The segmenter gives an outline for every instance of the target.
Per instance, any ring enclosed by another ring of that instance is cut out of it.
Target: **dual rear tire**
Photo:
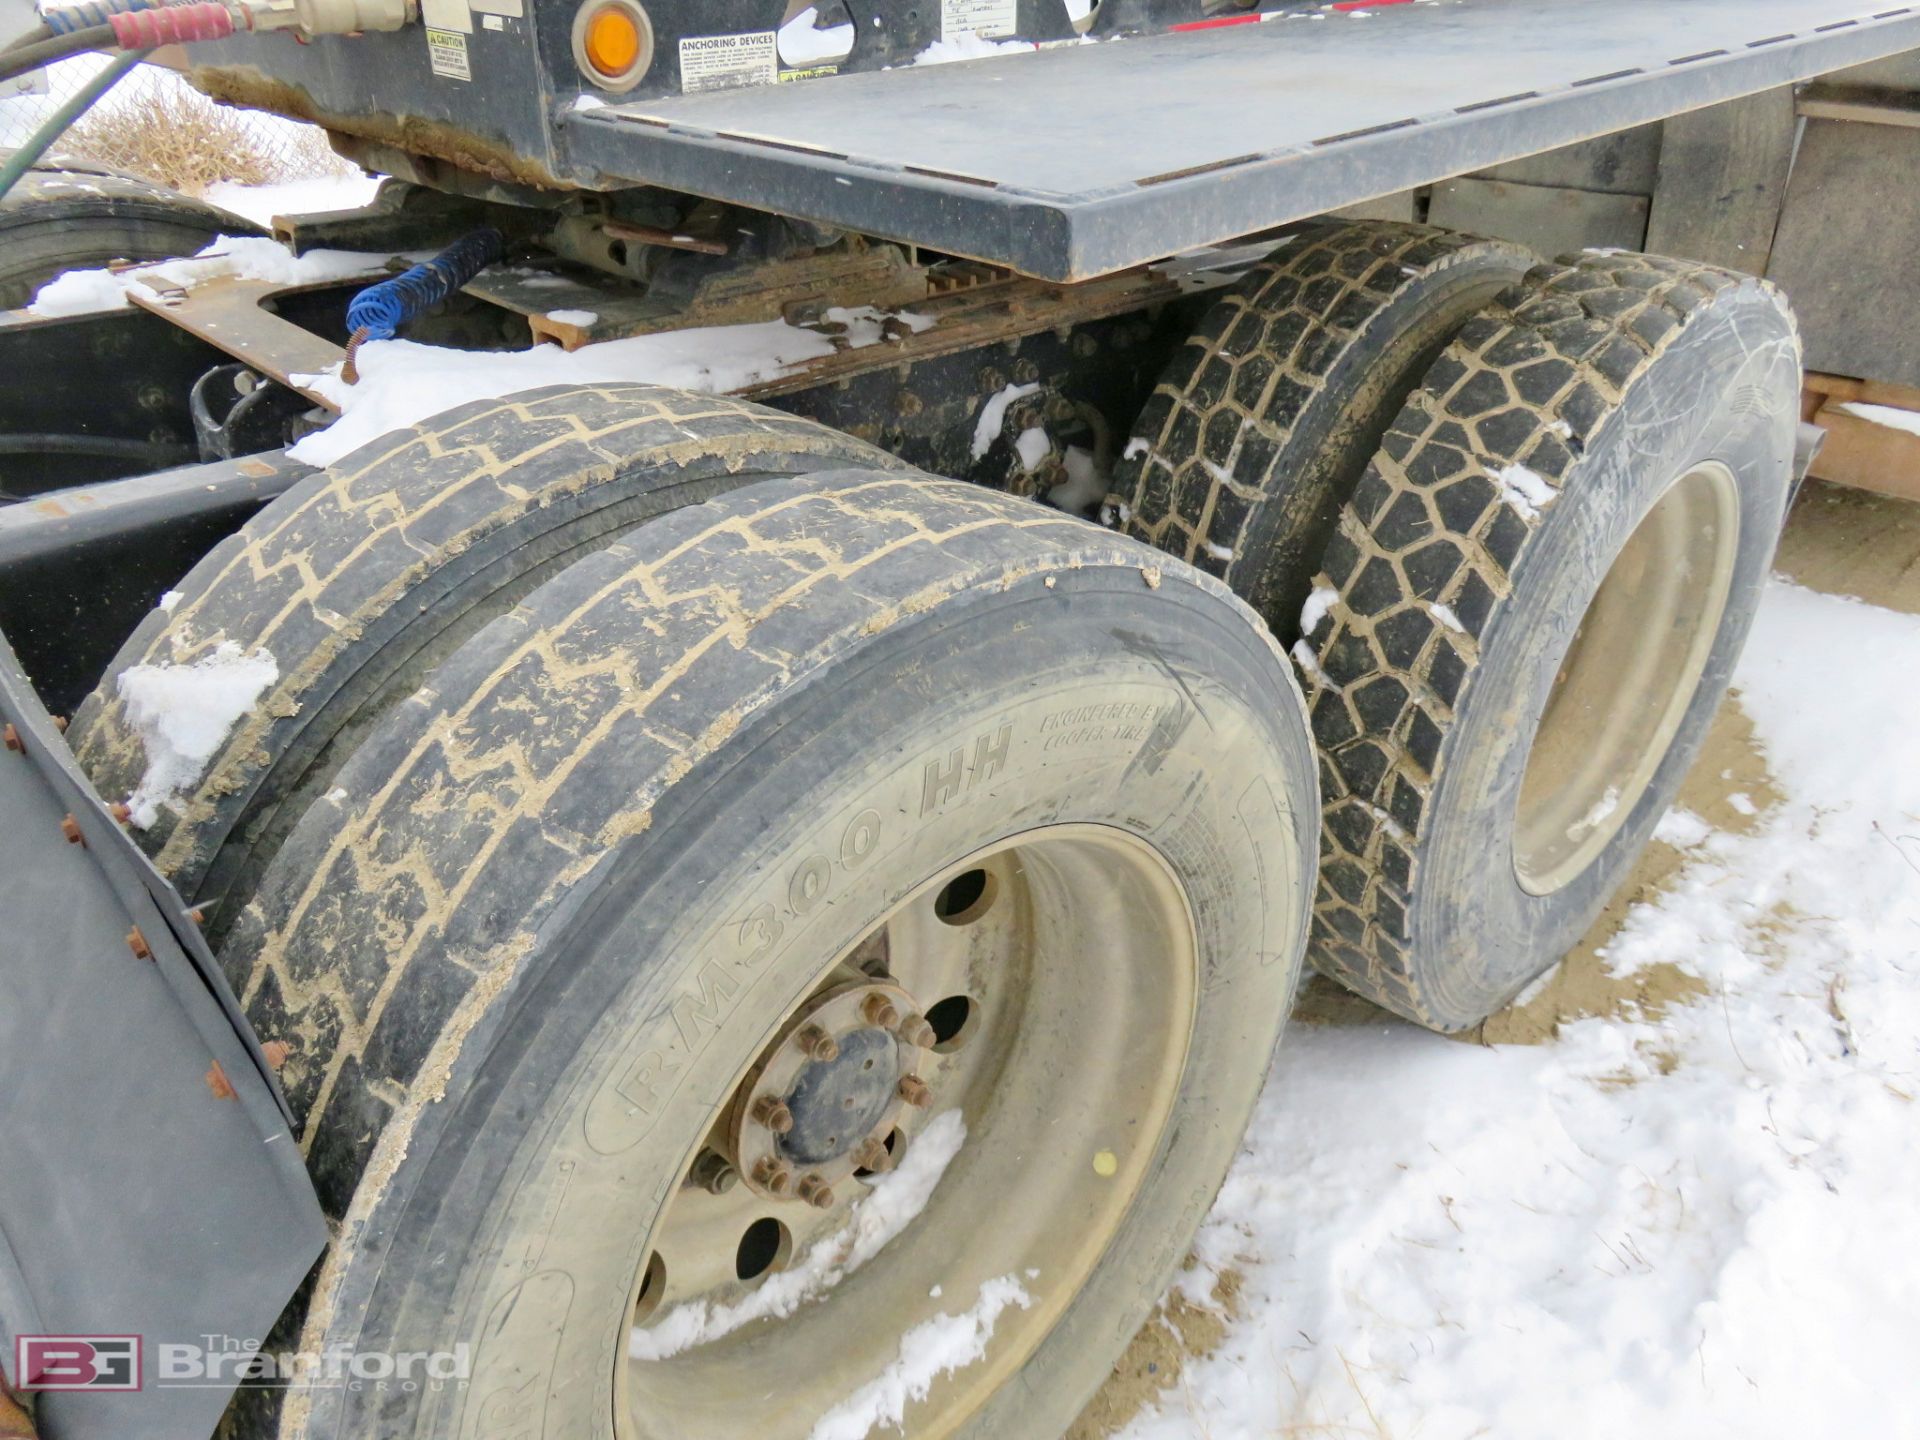
[[[331,737],[325,775],[248,791],[209,786],[174,821],[240,835],[270,797],[282,833],[230,917],[220,957],[262,1039],[291,1047],[282,1077],[321,1200],[340,1228],[285,1342],[470,1356],[466,1386],[245,1393],[239,1433],[433,1435],[805,1436],[879,1416],[917,1433],[1048,1438],[1067,1426],[1158,1298],[1236,1151],[1288,1009],[1310,920],[1314,764],[1298,687],[1260,620],[1216,582],[1145,547],[1022,501],[889,467],[835,468],[806,446],[796,475],[692,489],[621,530],[571,536],[564,560],[531,587],[463,557],[508,554],[536,509],[538,464],[491,468],[486,526],[447,511],[426,584],[483,616],[464,626],[421,604],[318,605],[396,525],[424,555],[422,516],[465,504],[477,480],[377,488],[395,503],[357,504],[359,475],[402,476],[403,435],[263,512],[228,554],[215,553],[125,658],[149,664],[236,636],[270,646],[307,610],[354,622],[268,718],[306,714]],[[627,412],[720,410],[763,451],[794,422],[748,406],[636,390],[618,397]],[[272,722],[229,747],[230,775],[274,775],[313,744]],[[99,766],[123,765],[124,712],[104,696],[77,738]],[[929,1369],[924,1345],[959,1326],[979,1338],[971,1361]],[[242,588],[297,575],[297,604],[242,606]],[[603,397],[551,394],[514,403],[546,415],[590,414]],[[486,405],[434,421],[434,437],[478,432]],[[622,485],[616,463],[544,498]],[[778,1392],[777,1405],[742,1401],[746,1373]],[[468,452],[433,442],[450,470]]]
[[[1397,224],[1316,222],[1240,280],[1216,306],[1143,412],[1109,508],[1129,531],[1227,578],[1292,650],[1309,697],[1322,775],[1321,861],[1311,960],[1323,973],[1402,1016],[1441,1031],[1465,1030],[1497,1010],[1572,947],[1620,884],[1675,794],[1719,705],[1757,605],[1791,490],[1799,379],[1798,334],[1780,294],[1764,282],[1690,262],[1608,252],[1533,266],[1518,247]]]

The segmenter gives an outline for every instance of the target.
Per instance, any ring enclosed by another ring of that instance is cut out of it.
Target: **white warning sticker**
[[[426,31],[431,69],[437,75],[462,81],[471,81],[466,38],[462,33],[429,27]]]
[[[1013,35],[1017,29],[1017,0],[941,0],[942,39],[954,40],[968,34],[989,38]]]
[[[779,75],[775,31],[765,31],[726,35],[681,38],[679,45],[682,91],[687,93],[775,84]]]

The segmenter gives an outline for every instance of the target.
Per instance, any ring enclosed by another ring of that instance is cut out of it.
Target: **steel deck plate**
[[[667,186],[952,251],[1052,279],[1082,279],[1475,169],[1920,46],[1920,8],[1827,0],[1422,0],[1368,11],[1290,14],[1255,23],[1009,54],[954,64],[851,75],[574,111],[565,120],[573,155],[613,177]]]

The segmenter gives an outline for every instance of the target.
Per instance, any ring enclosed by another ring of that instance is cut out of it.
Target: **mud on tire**
[[[1428,365],[1464,322],[1538,258],[1520,245],[1394,222],[1324,221],[1309,224],[1225,291],[1173,361],[1140,415],[1112,482],[1110,502],[1125,531],[1223,578],[1264,616],[1284,645],[1296,638],[1300,609],[1336,519],[1389,423]]]
[[[1593,920],[1666,810],[1724,692],[1763,585],[1789,493],[1799,378],[1798,335],[1782,297],[1766,283],[1686,261],[1594,254],[1539,268],[1463,329],[1400,412],[1340,520],[1307,610],[1312,632],[1298,645],[1321,761],[1324,813],[1312,961],[1330,976],[1411,1020],[1446,1031],[1477,1023],[1558,959]]]
[[[139,785],[148,759],[115,683],[136,664],[189,665],[226,644],[275,656],[280,676],[226,738],[189,793],[161,805],[155,823],[135,835],[186,895],[209,905],[209,937],[222,937],[277,845],[366,730],[440,659],[554,573],[635,523],[759,478],[851,465],[898,469],[899,463],[871,446],[820,425],[743,402],[631,383],[586,388],[558,386],[464,406],[374,442],[286,492],[205,557],[180,583],[172,609],[153,611],[122,647],[69,729],[76,755],[103,795],[120,800]]]
[[[657,519],[568,569],[464,644],[362,744],[283,846],[224,954],[259,1034],[294,1046],[283,1075],[322,1200],[341,1225],[307,1310],[305,1343],[414,1351],[473,1345],[474,1380],[465,1390],[404,1396],[308,1391],[280,1417],[250,1410],[241,1434],[456,1435],[482,1422],[555,1437],[604,1432],[612,1406],[639,1399],[633,1435],[794,1436],[892,1360],[900,1332],[930,1314],[964,1310],[985,1275],[1023,1276],[1034,1306],[1000,1322],[1006,1345],[933,1393],[972,1395],[954,1434],[1050,1440],[1064,1430],[1158,1296],[1233,1157],[1291,998],[1310,890],[1313,778],[1304,714],[1284,661],[1256,617],[1215,582],[1129,541],[1013,498],[924,478],[851,473],[765,482]],[[1086,1029],[1114,1079],[1042,1107],[1024,1090],[968,1108],[969,1140],[918,1221],[841,1289],[733,1341],[735,1360],[694,1365],[694,1405],[659,1372],[617,1382],[652,1227],[740,1074],[818,976],[874,923],[991,847],[1035,830],[1081,843],[1143,846],[1189,906],[1194,979],[1174,1015],[1179,1077],[1157,1130],[1131,1114],[1124,1073],[1152,1073],[1145,1047],[1115,1044],[1102,1020],[1127,1001],[1119,954],[1077,1002],[1042,983],[1044,1008]],[[1048,1224],[1085,1226],[1102,1193],[1131,1195],[1100,1260],[1076,1275],[1065,1252],[1033,1253]],[[827,1325],[810,1365],[781,1361],[785,1325]],[[912,1297],[878,1346],[858,1326],[891,1294]],[[1055,1204],[1017,1204],[1025,1176],[1059,1173]],[[734,1403],[749,1369],[782,1403]],[[980,1175],[1005,1177],[997,1199],[978,1194]],[[1003,1152],[996,1125],[1028,1136]]]

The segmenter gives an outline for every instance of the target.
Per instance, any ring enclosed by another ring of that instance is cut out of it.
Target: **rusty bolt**
[[[873,994],[868,997],[863,1006],[863,1014],[870,1024],[883,1029],[892,1030],[899,1022],[899,1012],[883,994]]]
[[[277,1072],[284,1066],[292,1051],[290,1044],[283,1040],[273,1040],[264,1043],[261,1047],[262,1057],[271,1069]]]
[[[15,726],[11,722],[4,725],[4,742],[6,750],[17,753],[24,753],[24,745]]]
[[[815,1208],[824,1210],[833,1206],[835,1198],[832,1189],[818,1174],[809,1173],[800,1180],[797,1193],[799,1197]]]
[[[61,821],[61,830],[68,843],[85,846],[85,840],[75,817],[70,811]]]
[[[890,1168],[892,1157],[883,1142],[877,1139],[868,1138],[856,1153],[855,1158],[857,1167],[868,1172],[883,1172]]]
[[[139,927],[135,926],[131,929],[126,937],[126,941],[135,958],[143,960],[152,960],[152,951]]]
[[[188,918],[197,926],[204,927],[206,920],[205,911],[200,907],[193,907],[188,912]]]
[[[922,1049],[931,1049],[936,1043],[938,1037],[929,1023],[920,1014],[910,1014],[900,1025],[897,1031],[898,1036],[907,1043]]]
[[[107,807],[112,818],[121,825],[126,825],[130,823],[132,815],[131,807],[124,802],[114,802]]]
[[[897,1088],[899,1096],[910,1105],[921,1109],[929,1104],[932,1097],[931,1089],[917,1076],[909,1074],[902,1077]]]
[[[751,1118],[776,1134],[785,1134],[791,1131],[794,1122],[791,1111],[784,1102],[773,1096],[763,1096],[752,1106]]]
[[[797,1038],[800,1049],[814,1061],[829,1063],[837,1059],[840,1053],[837,1041],[818,1025],[808,1025],[800,1031]]]
[[[789,1167],[780,1161],[770,1158],[764,1158],[756,1165],[753,1176],[754,1181],[767,1192],[777,1196],[784,1195],[790,1186],[792,1179],[792,1173]]]

